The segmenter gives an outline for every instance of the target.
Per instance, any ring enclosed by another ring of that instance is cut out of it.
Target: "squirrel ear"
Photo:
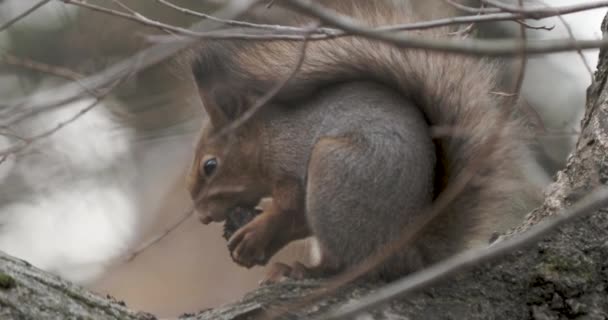
[[[204,43],[195,50],[190,58],[194,60],[190,61],[192,71],[203,105],[205,111],[209,117],[211,124],[215,127],[220,127],[225,125],[236,118],[244,106],[244,102],[246,98],[244,93],[236,88],[235,82],[235,74],[238,74],[239,66],[231,58],[234,53],[232,48],[234,44],[230,42],[225,43],[221,42],[211,42],[209,43]]]
[[[246,102],[247,100],[243,93],[231,92],[227,87],[225,91],[220,88],[216,88],[205,93],[200,93],[205,111],[209,117],[212,126],[218,128],[224,126],[237,119],[245,107],[247,107]]]
[[[222,109],[216,98],[214,93],[200,93],[200,94],[203,106],[206,113],[212,126],[218,128],[223,126],[227,124],[229,120],[227,116]]]

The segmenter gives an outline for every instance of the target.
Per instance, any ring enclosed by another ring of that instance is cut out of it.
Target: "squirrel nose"
[[[214,221],[213,217],[212,216],[208,210],[201,210],[201,208],[197,208],[196,211],[197,214],[200,222],[206,225],[209,224]]]
[[[221,222],[225,220],[226,219],[225,214],[220,213],[222,212],[222,211],[202,210],[199,208],[197,211],[199,217],[199,221],[204,224],[209,224],[212,222]]]
[[[206,215],[200,215],[199,220],[202,223],[206,225],[207,225],[214,221],[213,220],[212,218]]]

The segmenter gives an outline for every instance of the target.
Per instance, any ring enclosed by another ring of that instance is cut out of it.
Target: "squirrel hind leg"
[[[322,249],[320,243],[313,237],[308,240],[309,242],[311,253],[311,266],[307,266],[297,261],[291,264],[287,264],[279,262],[275,262],[267,269],[264,278],[258,283],[261,285],[265,285],[282,282],[288,280],[300,280],[310,278],[320,278],[333,275],[339,273],[342,269],[338,261],[327,255],[327,250]]]
[[[434,148],[427,132],[422,130],[415,132],[403,132],[412,129],[402,125],[398,129],[390,128],[383,133],[365,131],[337,136],[321,138],[315,145],[309,161],[306,191],[306,212],[308,221],[314,234],[319,242],[325,261],[331,261],[328,271],[352,268],[368,257],[380,251],[388,244],[399,237],[432,200],[432,186],[434,162],[434,154],[420,152],[420,148]],[[417,270],[423,266],[423,258],[414,247],[409,247],[392,258],[370,275],[374,276],[391,277]],[[400,130],[409,138],[404,140],[399,138],[390,130]],[[324,268],[323,262],[318,268]],[[426,139],[420,135],[427,135]]]

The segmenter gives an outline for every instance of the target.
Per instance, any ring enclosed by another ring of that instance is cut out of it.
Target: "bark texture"
[[[602,319],[608,319],[608,207],[561,228],[540,242],[501,258],[495,262],[481,265],[437,285],[369,312],[365,319]],[[131,311],[119,302],[98,296],[37,269],[22,261],[2,254],[0,258],[0,319],[154,319],[152,315]],[[582,124],[582,133],[575,152],[548,191],[543,206],[529,214],[525,223],[510,236],[523,232],[543,219],[555,214],[598,186],[608,183],[608,56],[606,50],[602,50],[594,81],[589,89],[586,114]],[[188,315],[184,315],[184,319],[256,319],[270,308],[280,306],[306,296],[320,284],[314,281],[286,283],[257,289],[233,304]],[[361,283],[343,288],[333,295],[301,310],[291,312],[283,317],[291,319],[303,319],[337,306],[355,302],[360,297],[371,292],[381,284]],[[606,19],[601,27],[605,34],[607,26]]]

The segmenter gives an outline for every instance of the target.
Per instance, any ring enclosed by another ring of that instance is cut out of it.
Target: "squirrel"
[[[520,165],[524,156],[525,142],[522,134],[526,129],[521,120],[507,115],[517,104],[511,99],[497,94],[496,63],[476,57],[402,48],[357,36],[349,36],[308,42],[305,47],[297,41],[206,40],[186,54],[207,115],[188,179],[188,186],[201,221],[205,224],[224,221],[234,207],[254,208],[259,205],[263,211],[229,238],[228,245],[235,262],[246,267],[266,264],[275,253],[291,241],[312,236],[318,241],[322,259],[316,266],[306,267],[297,263],[293,266],[277,265],[279,275],[290,277],[333,274],[354,267],[405,232],[409,232],[439,196],[462,176],[472,172],[473,176],[450,202],[418,235],[416,239],[373,273],[389,277],[409,273],[446,258],[481,241],[488,241],[496,223],[514,214],[513,199],[525,183]],[[421,20],[408,6],[389,0],[326,0],[316,2],[331,10],[374,26],[391,25]],[[225,134],[224,130],[270,90],[289,77],[301,54],[305,54],[299,69],[281,89],[246,122]],[[448,37],[449,28],[416,31],[427,37]],[[448,128],[449,134],[436,136],[433,131],[438,128]],[[299,17],[294,25],[307,25],[311,19]]]

